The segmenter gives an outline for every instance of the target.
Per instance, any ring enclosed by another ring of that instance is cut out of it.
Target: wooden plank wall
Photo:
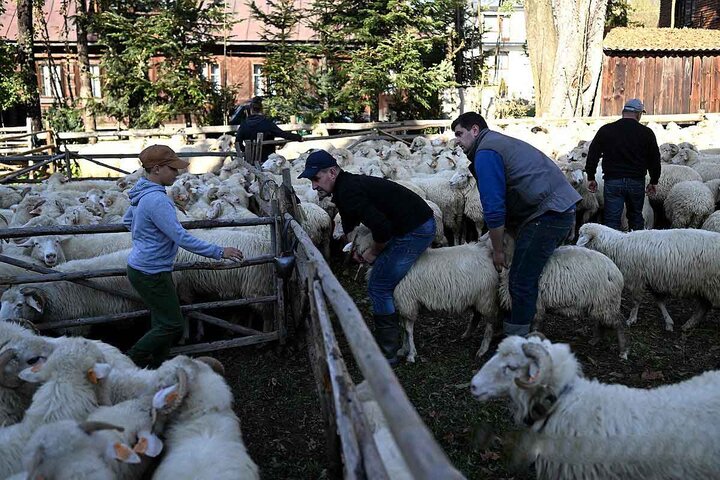
[[[708,112],[720,112],[720,54],[704,54],[691,53],[687,55],[649,55],[643,56],[621,55],[604,55],[601,91],[601,115],[619,115],[626,99],[639,98],[643,100],[648,114],[660,115],[667,114],[697,113],[701,110]]]

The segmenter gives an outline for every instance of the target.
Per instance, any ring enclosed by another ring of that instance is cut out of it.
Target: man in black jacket
[[[601,127],[595,136],[590,146],[585,170],[588,178],[588,190],[593,193],[598,189],[595,176],[599,160],[602,156],[602,162],[604,185],[604,221],[606,226],[620,230],[623,207],[627,206],[628,225],[631,230],[644,230],[644,222],[642,211],[645,193],[654,195],[661,171],[659,150],[653,130],[638,123],[646,109],[640,99],[631,99],[624,106],[621,119]],[[647,171],[650,175],[649,184],[645,187],[645,177]]]
[[[254,97],[250,102],[249,111],[249,116],[238,128],[236,136],[236,148],[240,151],[244,151],[244,141],[248,140],[252,141],[256,140],[258,133],[263,133],[263,141],[269,141],[279,137],[289,140],[296,141],[302,141],[302,137],[297,134],[283,131],[274,123],[263,114],[262,98],[258,97]],[[263,145],[262,152],[261,162],[267,161],[268,156],[275,152],[275,145]]]
[[[332,199],[340,213],[344,231],[349,233],[362,223],[372,231],[373,246],[362,254],[362,260],[374,266],[368,282],[368,291],[373,307],[376,341],[391,365],[397,364],[397,352],[400,346],[400,326],[393,299],[394,289],[410,269],[420,255],[431,245],[435,232],[435,222],[432,211],[425,201],[413,192],[397,183],[374,177],[354,174],[341,170],[332,156],[324,150],[317,150],[308,156],[304,170],[298,178],[310,178],[313,188],[321,194],[332,194]]]

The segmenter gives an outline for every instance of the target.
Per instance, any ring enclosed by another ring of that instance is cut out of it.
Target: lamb
[[[91,342],[85,339],[69,339],[61,345],[44,361],[40,360],[33,366],[22,371],[19,376],[24,381],[42,384],[33,397],[32,403],[26,412],[22,422],[0,430],[0,448],[4,454],[0,458],[0,477],[4,478],[21,470],[21,450],[32,435],[41,425],[61,420],[82,420],[98,407],[98,397],[102,398],[103,380],[110,369],[99,349]]]
[[[663,302],[667,296],[698,299],[697,307],[690,319],[682,326],[683,331],[687,331],[704,319],[711,306],[720,306],[720,234],[694,229],[648,230],[623,233],[599,224],[587,224],[581,227],[577,244],[598,251],[613,260],[623,274],[626,288],[633,298],[634,304],[627,322],[629,326],[636,322],[642,293],[646,288],[652,292],[665,321],[665,329],[672,332],[674,323]]]
[[[480,402],[499,397],[510,397],[515,423],[530,426],[520,445],[520,453],[534,463],[538,479],[594,479],[617,478],[673,479],[682,478],[694,479],[713,478],[720,469],[720,447],[716,441],[720,423],[717,413],[720,408],[720,372],[708,372],[680,383],[651,389],[633,388],[615,384],[606,384],[583,378],[580,365],[567,344],[552,343],[547,340],[511,336],[501,342],[496,353],[471,380],[471,392]]]
[[[23,464],[25,471],[23,478],[38,478],[58,480],[71,480],[81,478],[91,480],[112,480],[116,478],[106,459],[110,455],[123,461],[133,463],[140,461],[139,457],[129,446],[98,443],[93,432],[116,428],[111,425],[99,424],[95,422],[85,422],[79,423],[73,420],[63,420],[39,427],[33,435],[25,448]]]
[[[25,368],[25,363],[16,361],[15,352],[12,348],[21,340],[35,335],[24,327],[12,322],[0,322],[0,342],[3,346],[0,355],[0,427],[16,424],[21,420],[25,411],[29,406],[33,395],[36,389],[34,386],[21,381],[17,376],[21,370]]]
[[[699,228],[707,217],[714,211],[715,203],[715,196],[705,184],[700,181],[683,181],[674,185],[663,203],[665,214],[671,222],[672,228]]]
[[[465,200],[463,192],[458,189],[449,188],[449,179],[442,175],[438,174],[433,176],[423,177],[415,177],[411,180],[425,192],[425,198],[430,200],[438,205],[442,212],[443,226],[453,233],[453,241],[456,245],[460,243],[461,231]]]
[[[14,205],[20,203],[22,199],[27,192],[21,192],[14,188],[10,186],[0,185],[0,209],[8,209]]]
[[[460,314],[469,309],[473,310],[473,319],[461,338],[468,338],[475,330],[481,317],[485,317],[488,326],[493,325],[499,313],[499,305],[497,292],[498,282],[498,274],[493,265],[491,251],[487,239],[479,242],[450,247],[426,250],[417,260],[407,274],[394,290],[394,300],[397,311],[404,325],[403,345],[398,355],[406,356],[408,362],[414,363],[417,353],[413,336],[414,325],[421,307],[435,311],[443,311]],[[367,227],[360,226],[353,233],[353,247],[360,256],[369,246],[370,233]],[[491,339],[486,330],[481,349],[487,350]]]
[[[165,432],[165,455],[152,478],[156,480],[174,480],[178,478],[211,478],[219,480],[259,479],[258,467],[248,455],[240,433],[239,421],[232,408],[233,395],[225,381],[205,363],[181,356],[163,363],[159,370],[182,369],[187,376],[187,392],[182,391],[177,385],[170,386],[164,392],[157,394],[154,401],[156,408],[160,408],[175,397],[180,397],[181,404],[170,414]]]
[[[303,227],[311,239],[326,259],[330,258],[330,240],[332,224],[331,218],[323,208],[313,203],[301,203],[299,207],[303,214],[304,219],[301,223]]]

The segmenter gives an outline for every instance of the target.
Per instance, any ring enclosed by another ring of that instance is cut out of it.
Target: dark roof
[[[720,30],[681,28],[683,29],[661,28],[637,28],[619,27],[613,29],[608,33],[603,42],[603,49],[607,51],[720,51]]]

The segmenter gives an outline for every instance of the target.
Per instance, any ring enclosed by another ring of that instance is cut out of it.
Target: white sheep
[[[154,401],[155,407],[161,409],[168,401],[175,402],[175,397],[179,397],[181,404],[170,414],[164,434],[165,444],[165,453],[152,478],[156,480],[175,480],[179,478],[210,478],[218,480],[251,480],[260,478],[257,466],[248,455],[243,442],[238,419],[232,408],[233,396],[231,390],[222,378],[207,364],[182,356],[163,363],[159,370],[182,369],[187,376],[187,391],[183,392],[177,385],[171,385],[164,391],[157,394]]]
[[[700,162],[692,165],[692,168],[701,175],[703,181],[705,182],[716,179],[720,179],[720,163]]]
[[[479,242],[450,247],[427,250],[420,256],[394,290],[394,300],[397,311],[404,325],[403,345],[398,355],[406,356],[408,362],[414,362],[417,354],[413,338],[414,325],[421,308],[458,314],[473,309],[473,318],[461,338],[468,338],[474,331],[483,316],[486,320],[488,326],[493,325],[499,313],[499,305],[497,292],[498,282],[498,274],[493,265],[491,251],[486,239]],[[351,235],[355,251],[361,255],[369,246],[370,234],[368,228],[361,225]],[[487,350],[492,336],[485,334],[481,348]]]
[[[655,193],[648,196],[651,202],[662,205],[673,186],[678,183],[684,181],[702,181],[701,175],[691,168],[683,165],[662,165],[661,173]]]
[[[696,310],[682,328],[687,331],[703,319],[712,306],[720,306],[720,234],[694,229],[648,230],[623,233],[599,224],[585,224],[580,230],[577,244],[600,252],[609,257],[618,267],[623,274],[626,288],[632,296],[634,304],[627,322],[629,326],[636,322],[642,294],[647,288],[653,294],[664,319],[666,330],[672,331],[674,323],[665,306],[664,301],[666,297],[692,298],[698,300]]]
[[[534,330],[542,330],[542,320],[549,311],[578,321],[591,323],[594,328],[594,337],[589,343],[594,346],[600,339],[600,327],[609,327],[616,331],[621,359],[627,359],[628,354],[622,320],[621,305],[624,282],[623,275],[613,261],[601,253],[575,246],[562,246],[555,250],[544,267],[539,280],[537,310],[534,320]],[[499,292],[501,306],[509,312],[512,307],[508,278],[508,270],[504,270],[501,276]],[[507,241],[511,245],[506,247],[506,260],[512,262],[512,241]]]
[[[110,369],[99,349],[88,339],[69,339],[56,348],[46,360],[39,359],[35,365],[20,372],[19,377],[26,382],[42,384],[33,396],[32,403],[26,412],[22,422],[0,430],[0,448],[4,454],[0,458],[0,477],[4,478],[21,470],[22,449],[37,428],[44,424],[68,419],[81,421],[98,407],[98,398],[102,398],[103,381]]]
[[[665,214],[670,221],[672,228],[699,228],[707,217],[714,211],[715,203],[715,196],[703,182],[699,181],[685,181],[674,184],[664,201],[663,205]]]
[[[720,211],[716,211],[709,215],[701,227],[704,230],[720,233]]]
[[[313,242],[327,260],[330,256],[330,241],[332,225],[331,219],[327,212],[317,204],[311,203],[302,203],[298,206],[302,213],[304,218],[300,223]]]
[[[25,470],[25,478],[39,479],[68,480],[84,479],[89,480],[112,480],[117,478],[108,463],[111,458],[132,464],[140,461],[139,457],[128,445],[99,442],[96,433],[116,428],[111,425],[99,424],[95,422],[78,422],[74,420],[63,420],[41,426],[30,439],[24,450],[23,466]]]
[[[582,376],[581,367],[567,344],[554,344],[545,339],[511,336],[501,342],[496,353],[472,378],[471,392],[480,402],[499,397],[509,397],[515,421],[530,427],[519,445],[518,452],[530,462],[534,462],[537,478],[559,480],[580,478],[594,480],[611,478],[694,479],[714,478],[720,469],[720,448],[716,440],[720,425],[717,413],[720,409],[720,372],[708,372],[680,383],[651,389],[635,388],[589,380]]]

